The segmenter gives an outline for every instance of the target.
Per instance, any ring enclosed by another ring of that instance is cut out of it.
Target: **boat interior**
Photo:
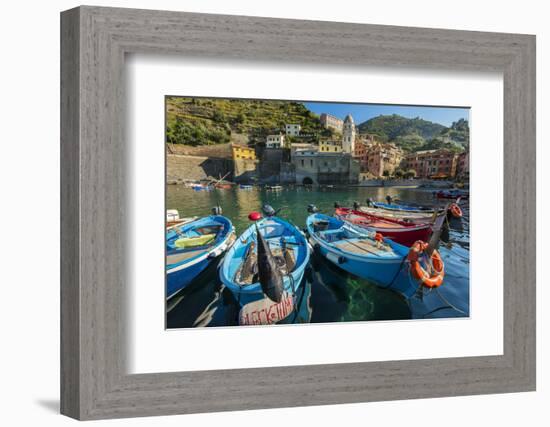
[[[217,236],[223,231],[224,227],[220,224],[210,224],[196,227],[183,227],[179,229],[177,227],[170,229],[169,233],[167,233],[167,251],[182,251],[193,252],[197,250],[203,250],[213,245],[216,241]]]
[[[252,241],[248,246],[244,259],[240,266],[237,270],[234,279],[235,283],[242,285],[249,285],[258,281],[257,250],[255,241]],[[284,275],[290,274],[294,269],[296,265],[296,259],[295,248],[288,246],[275,245],[274,242],[269,242],[270,249],[272,253],[275,262],[280,272]]]
[[[372,219],[351,213],[345,216],[346,220],[356,224],[368,225],[369,227],[382,228],[392,229],[397,228],[406,228],[406,226],[395,222],[386,221],[379,219]]]
[[[312,223],[313,229],[319,237],[333,246],[343,251],[362,255],[371,254],[377,256],[394,256],[396,255],[392,247],[387,243],[376,241],[367,234],[350,227],[346,224],[338,224],[331,220],[318,220]]]
[[[289,275],[301,261],[305,255],[307,248],[304,243],[299,240],[294,231],[282,224],[272,220],[265,220],[260,227],[260,231],[268,244],[276,263],[283,275]],[[237,284],[242,285],[249,285],[258,282],[257,253],[256,232],[251,232],[238,241],[240,247],[236,249],[233,258],[233,269],[234,273],[230,275]]]

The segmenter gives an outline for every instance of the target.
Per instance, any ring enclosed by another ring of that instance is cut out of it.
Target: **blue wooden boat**
[[[242,306],[266,297],[259,280],[258,261],[258,246],[257,229],[263,238],[268,245],[283,280],[283,288],[287,295],[294,296],[298,288],[301,284],[305,269],[309,261],[309,246],[303,233],[292,224],[276,216],[268,216],[261,219],[246,229],[229,250],[225,256],[220,267],[220,279],[233,294],[237,302]]]
[[[166,295],[168,299],[187,286],[195,278],[216,258],[224,252],[235,241],[235,230],[230,220],[220,215],[204,217],[191,222],[171,227],[166,231]]]
[[[392,203],[371,202],[375,208],[387,210],[392,211],[400,211],[414,213],[430,213],[441,212],[444,210],[437,208],[427,206],[415,205],[411,205]]]
[[[337,218],[318,213],[314,213],[307,218],[306,223],[308,234],[315,247],[325,258],[344,270],[356,276],[373,282],[382,287],[394,289],[408,298],[413,296],[419,287],[419,283],[410,277],[407,256],[409,252],[409,248],[382,237],[376,233],[356,226]]]

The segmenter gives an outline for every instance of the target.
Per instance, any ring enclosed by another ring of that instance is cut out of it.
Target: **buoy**
[[[410,264],[410,268],[413,276],[416,279],[421,281],[422,285],[429,288],[434,288],[438,287],[443,283],[444,275],[444,264],[438,251],[434,249],[431,256],[431,262],[434,271],[431,275],[422,267],[419,261],[420,255],[425,252],[429,245],[422,241],[416,241],[410,248],[407,258]]]
[[[460,207],[456,203],[452,203],[449,207],[449,211],[450,211],[453,217],[457,218],[461,218],[463,215],[463,213]]]
[[[248,216],[248,219],[251,221],[258,221],[262,217],[260,213],[256,211],[252,211]]]

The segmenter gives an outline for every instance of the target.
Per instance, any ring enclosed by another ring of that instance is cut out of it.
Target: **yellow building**
[[[239,159],[252,160],[256,160],[256,156],[255,149],[250,147],[236,144],[232,144],[232,150],[233,160]]]
[[[341,153],[342,151],[342,143],[339,141],[331,141],[325,140],[319,142],[319,152],[324,153]]]

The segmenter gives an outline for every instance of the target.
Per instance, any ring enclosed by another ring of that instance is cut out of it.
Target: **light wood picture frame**
[[[158,11],[81,6],[61,13],[61,413],[80,420],[284,407],[526,391],[535,390],[535,247],[535,36],[529,35],[477,32]],[[504,261],[503,354],[498,356],[468,357],[416,360],[144,374],[127,374],[127,326],[125,322],[127,274],[124,215],[127,180],[127,147],[125,143],[124,55],[131,53],[173,54],[192,57],[294,61],[307,64],[372,65],[503,72],[504,89],[504,193],[503,212],[504,224],[503,239]]]

